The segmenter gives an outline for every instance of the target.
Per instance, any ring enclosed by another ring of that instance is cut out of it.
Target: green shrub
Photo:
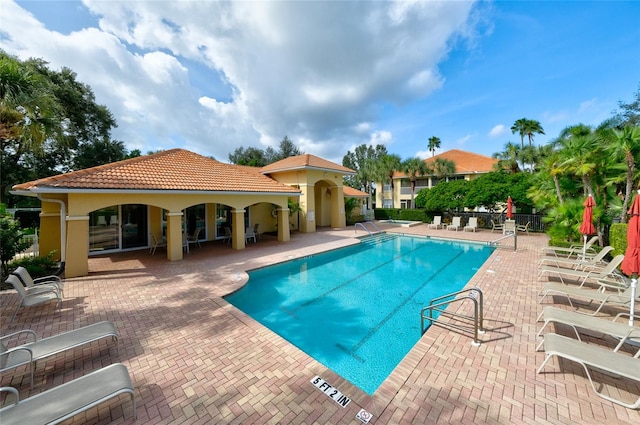
[[[625,223],[615,223],[610,226],[609,233],[609,244],[614,248],[610,255],[614,256],[625,253],[627,246],[627,229],[628,225]]]
[[[52,251],[47,256],[39,257],[31,256],[22,258],[9,262],[9,269],[12,271],[21,266],[27,269],[32,277],[36,278],[49,275],[58,267],[58,263],[54,259],[56,252]]]
[[[399,219],[403,220],[427,222],[428,218],[426,214],[424,209],[404,209],[399,212]]]

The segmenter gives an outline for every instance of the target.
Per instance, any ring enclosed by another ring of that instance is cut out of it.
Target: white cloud
[[[502,124],[499,124],[495,126],[489,131],[488,136],[493,138],[501,136],[505,134],[509,131],[506,127],[506,126]]]
[[[99,28],[89,28],[66,35],[48,30],[27,12],[12,1],[3,1],[3,14],[12,18],[3,20],[2,37],[4,50],[21,58],[42,57],[55,69],[65,66],[76,72],[79,79],[93,87],[97,100],[111,109],[119,125],[112,136],[143,151],[174,147],[180,143],[189,149],[224,160],[238,146],[275,145],[286,135],[308,153],[340,160],[349,147],[363,143],[388,144],[394,140],[390,131],[373,131],[371,126],[383,105],[401,105],[424,97],[443,84],[437,65],[447,56],[452,38],[472,32],[468,25],[474,2],[280,2],[157,2],[84,0],[84,4],[99,21]],[[213,86],[224,86],[231,95],[230,99],[215,99]],[[195,76],[186,61],[201,65],[204,74]],[[208,87],[193,86],[195,80],[208,82]]]

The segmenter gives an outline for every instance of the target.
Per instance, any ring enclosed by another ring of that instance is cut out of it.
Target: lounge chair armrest
[[[9,340],[19,335],[26,334],[30,335],[32,336],[34,341],[37,341],[37,334],[32,330],[28,329],[24,329],[24,330],[17,331],[12,333],[1,336],[0,337],[0,341]]]
[[[24,364],[33,363],[33,351],[27,347],[21,346],[19,347],[12,348],[0,354],[0,359],[6,357],[8,361],[10,355],[16,352],[25,351],[28,353],[28,358],[29,358],[28,362],[23,359],[17,361],[11,364],[5,365],[3,366],[1,361],[0,364],[0,370],[7,370],[14,367]]]
[[[618,291],[618,292],[622,292],[626,290],[628,287],[624,282],[620,282],[611,280],[598,279],[598,284],[603,291],[606,289],[614,289]]]
[[[34,284],[41,284],[50,282],[57,283],[62,283],[62,282],[61,278],[55,275],[48,275],[50,276],[46,276],[33,279]]]
[[[13,395],[15,399],[13,404],[16,405],[19,403],[19,394],[18,390],[12,387],[0,387],[0,393],[5,392],[12,394],[14,394]]]

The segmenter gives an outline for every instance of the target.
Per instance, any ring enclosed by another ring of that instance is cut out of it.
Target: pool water
[[[225,297],[227,301],[290,342],[321,363],[369,394],[373,393],[421,337],[420,311],[431,299],[461,290],[493,251],[491,247],[479,244],[404,236],[383,235],[365,239],[358,245],[251,271],[247,285],[235,293]]]

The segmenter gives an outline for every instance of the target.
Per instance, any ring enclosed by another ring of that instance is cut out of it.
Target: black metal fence
[[[450,221],[453,216],[461,216],[463,225],[468,222],[469,217],[478,217],[478,227],[483,228],[492,229],[491,220],[497,223],[502,223],[506,218],[505,214],[500,214],[485,212],[457,212],[453,214],[443,216],[443,220]],[[525,225],[529,222],[529,232],[545,232],[545,227],[543,221],[542,222],[543,215],[539,214],[514,214],[513,217],[517,225]]]

